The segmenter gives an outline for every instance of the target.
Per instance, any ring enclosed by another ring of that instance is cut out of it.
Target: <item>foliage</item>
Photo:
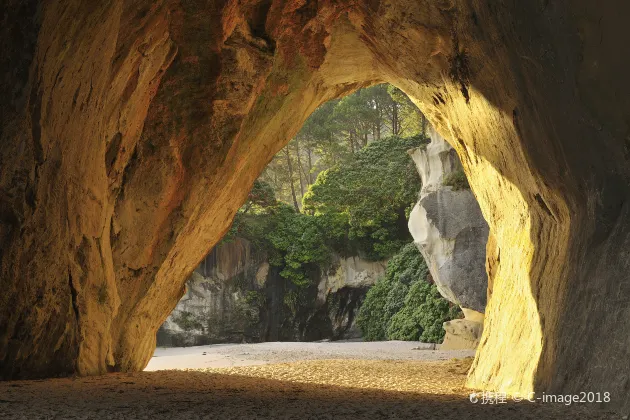
[[[443,182],[443,186],[451,186],[454,191],[462,190],[466,189],[470,189],[468,181],[463,169],[460,169],[454,172],[453,172],[446,177]]]
[[[286,308],[295,315],[304,303],[315,274],[329,264],[333,254],[358,255],[368,259],[379,260],[391,257],[410,239],[407,224],[407,215],[418,194],[421,181],[406,150],[428,143],[424,134],[426,120],[405,94],[394,86],[378,85],[360,90],[342,99],[331,101],[317,108],[305,123],[301,131],[276,155],[263,174],[254,184],[246,202],[238,212],[225,241],[236,236],[247,239],[267,254],[269,262],[286,281],[283,299]],[[414,273],[407,273],[408,281],[391,281],[391,287],[383,288],[386,303],[381,309],[383,318],[388,322],[404,307]],[[250,295],[246,302],[253,310],[265,297]],[[387,336],[387,325],[373,333]],[[403,139],[401,135],[414,135]]]
[[[305,195],[303,201],[303,210],[318,215],[326,215],[337,220],[337,226],[347,225],[349,229],[345,244],[347,253],[361,252],[369,259],[377,260],[390,257],[405,243],[410,239],[406,218],[407,210],[416,201],[421,182],[407,151],[426,143],[427,139],[421,136],[406,138],[392,137],[371,143],[354,155],[353,159],[343,166],[336,166],[321,173]]]
[[[178,314],[173,316],[173,320],[183,331],[199,330],[204,329],[202,325],[195,317],[191,312],[186,311],[182,311]]]
[[[249,207],[253,206],[264,207],[272,206],[276,203],[276,199],[274,191],[270,184],[260,180],[256,180],[248,196],[247,203]]]
[[[410,243],[401,248],[400,252],[390,259],[384,277],[378,280],[376,284],[370,288],[360,309],[357,322],[366,340],[407,340],[429,342],[440,342],[443,338],[444,332],[441,326],[444,322],[459,316],[458,309],[453,310],[448,301],[441,297],[435,285],[430,284],[426,280],[428,269],[424,260],[414,244]]]
[[[290,206],[276,201],[274,205],[266,207],[247,213],[241,210],[236,216],[230,232],[230,236],[238,236],[249,240],[259,249],[266,251],[270,264],[282,268],[280,275],[299,287],[309,285],[308,264],[323,264],[329,257],[332,252],[325,242],[324,235],[316,219],[307,215],[298,213]]]
[[[294,316],[297,314],[299,306],[299,296],[297,291],[295,290],[289,290],[284,296],[283,300],[285,305],[289,308],[291,312]]]
[[[287,203],[300,203],[309,186],[314,182],[318,174],[337,165],[344,166],[358,152],[369,144],[391,136],[404,137],[426,134],[427,120],[409,98],[399,89],[391,85],[381,84],[359,90],[341,99],[337,99],[327,102],[316,109],[306,121],[298,134],[273,159],[267,167],[261,178],[272,186],[278,198]]]
[[[357,153],[348,165],[323,172],[305,197],[304,213],[297,212],[292,206],[276,200],[271,187],[264,181],[257,181],[245,204],[238,213],[228,237],[238,236],[250,240],[257,247],[267,252],[271,264],[280,268],[280,275],[300,288],[310,286],[310,271],[327,264],[333,254],[350,255],[364,254],[368,258],[376,260],[391,257],[409,238],[405,210],[416,200],[420,184],[420,180],[406,151],[426,142],[425,138],[419,136],[405,139],[391,138],[372,143]]]
[[[247,304],[257,308],[266,305],[266,298],[265,294],[261,291],[253,290],[248,290],[245,296],[245,300]]]

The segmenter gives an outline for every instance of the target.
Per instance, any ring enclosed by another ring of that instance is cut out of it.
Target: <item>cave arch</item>
[[[119,0],[96,5],[69,1],[14,7],[11,3],[0,6],[9,23],[2,31],[2,50],[10,60],[3,62],[0,164],[0,267],[0,375],[5,378],[142,369],[152,354],[157,329],[181,296],[184,279],[223,234],[258,173],[319,104],[363,86],[388,81],[406,92],[457,151],[491,230],[487,264],[490,282],[485,332],[468,381],[470,386],[514,392],[545,390],[549,392],[611,391],[620,406],[628,407],[630,339],[630,260],[623,250],[630,240],[628,228],[630,87],[624,83],[628,60],[619,53],[630,40],[622,19],[630,7],[621,0],[608,0],[593,7],[588,1],[520,2],[368,0],[348,3],[277,0],[225,1],[207,5]]]

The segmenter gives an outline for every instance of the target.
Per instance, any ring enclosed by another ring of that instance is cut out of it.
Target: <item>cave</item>
[[[630,15],[630,4],[620,0],[590,1],[362,0],[351,2],[283,0],[192,2],[117,0],[108,2],[9,0],[0,5],[0,103],[0,377],[6,379],[143,370],[153,352],[157,331],[183,293],[184,280],[224,234],[258,174],[319,104],[363,87],[387,82],[405,91],[458,154],[490,230],[487,248],[488,294],[484,333],[466,384],[471,387],[510,392],[576,393],[587,391],[611,392],[615,406],[630,409],[630,292],[629,223],[630,89],[625,81],[629,60],[623,53],[630,40],[624,17]]]

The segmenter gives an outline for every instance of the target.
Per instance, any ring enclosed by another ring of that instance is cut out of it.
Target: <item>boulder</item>
[[[464,307],[483,313],[486,306],[488,280],[485,266],[486,246],[489,230],[475,197],[469,188],[447,185],[449,177],[459,174],[463,176],[463,169],[454,150],[435,130],[430,129],[431,142],[425,147],[417,148],[410,152],[422,179],[422,187],[419,200],[412,210],[409,220],[409,228],[416,244],[425,258],[434,282],[443,296],[450,301]]]

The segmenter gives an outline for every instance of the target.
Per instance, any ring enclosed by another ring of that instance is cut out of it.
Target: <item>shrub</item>
[[[339,236],[334,248],[346,254],[360,254],[368,259],[377,260],[391,257],[411,238],[407,228],[407,216],[409,208],[416,202],[421,182],[416,170],[407,150],[426,144],[428,140],[423,135],[406,138],[392,137],[371,143],[353,155],[350,161],[343,166],[336,166],[321,173],[314,184],[310,186],[303,199],[304,210],[313,214],[333,216],[343,221],[346,231],[345,237]]]
[[[385,307],[391,284],[385,278],[381,278],[368,290],[366,297],[360,309],[358,317],[356,321],[362,332],[364,339],[368,341],[379,341],[386,340],[387,336],[385,327],[388,322],[388,319],[385,313]]]
[[[469,183],[463,170],[464,169],[460,169],[454,172],[453,172],[446,177],[443,182],[443,186],[451,186],[454,191],[466,189],[470,189]]]
[[[395,340],[434,342],[441,342],[444,336],[443,323],[458,316],[460,311],[441,296],[436,286],[426,281],[428,269],[424,260],[414,243],[405,246],[389,261],[385,276],[370,288],[360,309],[357,321],[365,339],[369,341],[390,339]]]

